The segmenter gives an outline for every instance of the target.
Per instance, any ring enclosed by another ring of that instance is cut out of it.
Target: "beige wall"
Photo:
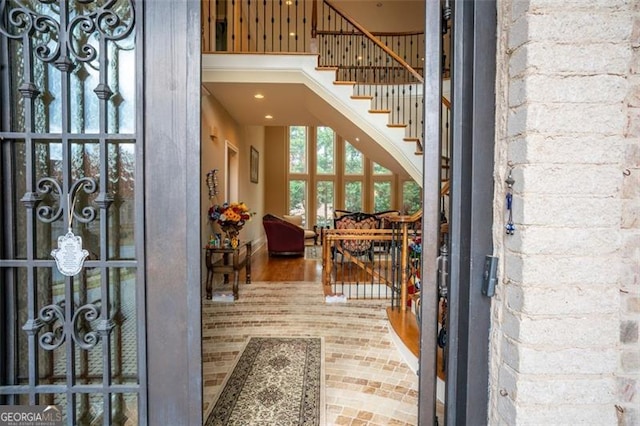
[[[238,201],[245,202],[255,214],[240,233],[240,240],[253,240],[254,250],[264,243],[264,233],[261,220],[264,210],[265,196],[264,192],[265,182],[265,147],[264,128],[260,126],[241,126],[230,116],[213,95],[203,94],[201,105],[202,110],[201,161],[201,168],[199,172],[201,177],[201,219],[200,223],[202,246],[206,245],[211,233],[211,227],[207,219],[207,210],[211,204]],[[238,200],[226,200],[224,188],[227,184],[225,177],[226,167],[225,162],[226,140],[238,148]],[[206,173],[213,169],[218,169],[219,195],[215,198],[209,200],[206,182]],[[251,145],[259,151],[259,178],[257,184],[250,181],[250,155]],[[216,137],[210,137],[215,131]],[[203,266],[203,277],[206,270]]]
[[[287,213],[287,202],[286,179],[288,166],[287,145],[287,139],[288,135],[286,127],[267,127],[265,130],[265,142],[268,148],[265,152],[265,168],[266,172],[265,181],[265,212],[280,216]]]

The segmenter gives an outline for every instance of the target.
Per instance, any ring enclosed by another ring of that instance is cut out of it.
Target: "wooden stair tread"
[[[420,142],[420,138],[414,137],[406,137],[402,139],[404,140],[402,141],[411,142]]]
[[[404,344],[411,352],[414,356],[419,357],[420,349],[420,335],[415,315],[410,310],[402,311],[398,308],[387,307],[387,316],[390,324],[395,332]]]
[[[333,66],[318,66],[317,65],[316,70],[323,71],[336,71],[340,68]]]
[[[354,81],[334,81],[334,85],[352,85],[352,86],[356,84],[356,82]]]
[[[372,114],[388,114],[392,111],[388,110],[369,110],[368,112]]]
[[[369,95],[353,95],[352,94],[351,99],[358,100],[372,100],[373,98],[373,96]]]
[[[390,124],[387,124],[387,127],[394,128],[406,128],[407,126],[407,124],[401,123],[394,123]]]
[[[418,358],[420,353],[420,334],[416,318],[414,314],[410,310],[402,311],[398,308],[387,307],[386,309],[389,322],[396,334],[411,353]],[[437,375],[442,381],[446,380],[446,372],[443,367],[444,363],[444,350],[437,346],[436,363]],[[435,341],[433,345],[438,345]]]

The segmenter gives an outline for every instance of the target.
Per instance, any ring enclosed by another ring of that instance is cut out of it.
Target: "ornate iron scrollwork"
[[[88,13],[75,15],[67,25],[65,16],[60,17],[61,22],[56,21],[53,15],[38,12],[38,7],[32,7],[17,0],[11,2],[0,2],[0,33],[11,39],[30,38],[39,40],[34,46],[34,51],[37,57],[44,62],[67,63],[66,52],[70,52],[79,62],[89,62],[95,60],[99,51],[87,41],[97,32],[100,39],[113,41],[122,40],[130,35],[134,27],[134,3],[130,0],[126,2],[87,0],[76,0]],[[43,5],[59,3],[63,4],[55,11],[60,14],[69,8],[68,0],[41,0],[37,2]],[[61,28],[67,33],[61,35]],[[87,37],[79,37],[80,32]]]
[[[85,350],[91,350],[103,339],[107,338],[110,332],[115,326],[115,322],[111,320],[100,320],[100,306],[99,302],[86,304],[77,308],[70,323],[66,322],[64,310],[64,302],[57,304],[51,304],[40,309],[37,320],[27,321],[23,327],[26,332],[36,334],[47,325],[51,326],[51,330],[45,332],[38,338],[41,348],[51,351],[61,346],[69,335],[78,346]],[[94,329],[90,327],[91,322],[95,324]]]
[[[39,341],[41,347],[46,350],[54,350],[60,346],[65,341],[64,320],[65,322],[63,307],[57,304],[52,304],[42,308],[39,313],[39,318],[41,327],[45,325],[45,324],[52,325],[52,330],[44,333],[40,336]]]
[[[36,211],[37,217],[40,221],[47,223],[51,223],[59,220],[63,212],[63,206],[60,200],[62,193],[61,185],[55,179],[48,177],[43,177],[37,183],[37,190],[40,195],[51,194],[59,200],[57,206],[39,205]],[[72,186],[69,192],[70,196],[69,207],[72,210],[69,215],[83,223],[89,223],[95,219],[96,215],[96,209],[92,206],[87,206],[83,207],[80,213],[72,209],[75,204],[75,197],[80,188],[87,194],[96,193],[98,186],[94,178],[85,177],[76,181]]]

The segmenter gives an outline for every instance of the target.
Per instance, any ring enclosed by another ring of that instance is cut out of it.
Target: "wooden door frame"
[[[201,177],[189,171],[200,170],[200,0],[186,0],[178,2],[144,2],[145,91],[144,95],[145,215],[147,309],[148,424],[202,424],[201,277],[200,229],[189,224],[201,223],[200,196]],[[449,324],[449,375],[447,389],[447,424],[470,424],[471,420],[486,419],[488,395],[488,340],[490,300],[481,295],[480,288],[484,255],[492,253],[492,234],[494,102],[496,6],[494,1],[455,1],[452,93],[453,105],[453,131],[450,316],[458,318]],[[439,113],[425,114],[424,206],[435,206],[424,210],[423,231],[426,238],[435,236],[439,225],[439,190],[435,173],[439,166],[439,150],[434,147],[440,139]],[[421,340],[419,424],[432,424],[435,418],[435,321],[423,321]],[[425,55],[425,86],[437,92],[436,111],[440,111],[440,58]],[[440,0],[426,0],[427,39],[439,33],[440,23],[433,27],[434,16],[440,16]],[[423,266],[425,282],[435,282],[434,267],[437,249],[424,247]],[[423,303],[423,318],[437,317],[436,303]],[[423,302],[438,300],[434,289],[424,288]],[[431,101],[425,98],[425,111]]]
[[[148,425],[179,424],[202,425],[203,407],[201,336],[201,254],[199,226],[192,225],[201,223],[200,195],[201,177],[196,171],[200,170],[200,120],[201,43],[200,0],[183,0],[179,1],[150,1],[137,3],[144,8],[144,87],[144,107],[145,207],[145,229],[147,312]]]

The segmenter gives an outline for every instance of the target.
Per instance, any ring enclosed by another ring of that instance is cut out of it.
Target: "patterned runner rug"
[[[324,425],[324,383],[322,338],[263,338],[251,337],[241,354],[234,369],[229,376],[213,408],[206,421],[205,426],[220,425]]]

